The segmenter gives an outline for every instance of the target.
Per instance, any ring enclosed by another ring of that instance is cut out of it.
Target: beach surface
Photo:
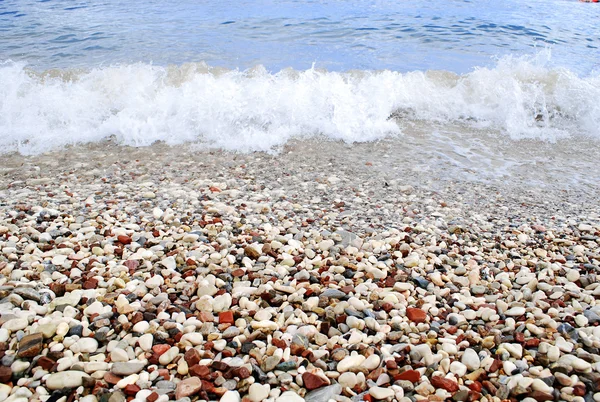
[[[600,400],[600,312],[597,273],[600,268],[600,221],[597,187],[590,183],[551,179],[557,175],[543,163],[510,177],[474,175],[441,157],[439,164],[426,161],[393,141],[350,145],[336,142],[306,141],[288,144],[275,155],[203,150],[193,146],[129,148],[105,142],[37,156],[4,155],[0,184],[0,400],[21,401],[253,401],[403,401]],[[565,177],[585,177],[573,167]]]

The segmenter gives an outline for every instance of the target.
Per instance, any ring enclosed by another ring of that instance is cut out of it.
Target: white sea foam
[[[57,70],[34,72],[22,64],[10,62],[0,63],[0,149],[4,152],[38,153],[72,144],[95,142],[112,138],[123,145],[144,146],[160,140],[170,144],[195,143],[237,151],[272,151],[291,139],[318,136],[352,143],[375,140],[400,133],[403,121],[457,122],[496,130],[511,139],[530,138],[551,141],[561,138],[587,136],[600,138],[600,74],[581,77],[568,70],[547,68],[547,52],[541,52],[536,59],[503,58],[492,69],[480,68],[463,76],[441,71],[399,73],[390,71],[373,72],[357,71],[342,73],[314,70],[300,71],[284,70],[273,74],[260,67],[247,71],[232,71],[213,68],[201,63],[167,67],[138,64],[104,67],[85,71]]]

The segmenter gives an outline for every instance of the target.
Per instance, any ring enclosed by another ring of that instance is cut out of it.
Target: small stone
[[[389,398],[393,398],[395,395],[394,390],[390,388],[384,388],[376,386],[377,387],[371,387],[369,390],[369,394],[373,397],[378,400],[384,400]]]
[[[219,313],[219,323],[222,324],[233,324],[234,322],[233,312],[231,311],[225,311]]]
[[[341,374],[338,378],[338,383],[343,387],[354,388],[358,382],[356,374],[351,372],[346,372]]]
[[[261,365],[261,369],[266,373],[271,371],[276,367],[280,360],[280,358],[275,356],[268,356],[263,362]]]
[[[141,372],[145,368],[146,364],[143,362],[130,361],[128,362],[116,362],[112,364],[111,371],[112,373],[119,376],[127,376]]]
[[[406,315],[409,319],[411,321],[417,323],[421,323],[426,321],[427,316],[426,312],[420,309],[416,308],[407,308],[406,311]]]
[[[261,254],[260,253],[257,249],[251,246],[246,246],[244,249],[244,253],[250,258],[256,260],[260,257]]]
[[[515,307],[511,308],[505,312],[505,315],[510,316],[521,316],[525,314],[527,312],[526,311],[525,307]]]
[[[51,390],[58,390],[66,388],[75,388],[83,385],[84,379],[90,378],[89,374],[79,371],[64,371],[58,373],[50,374],[46,380],[46,387]]]
[[[329,382],[323,378],[317,375],[307,372],[305,372],[302,376],[304,387],[310,391],[324,386],[329,385]]]
[[[480,368],[480,360],[478,354],[473,349],[469,348],[467,348],[463,354],[461,361],[471,372]]]
[[[447,391],[452,393],[458,391],[459,387],[457,383],[456,382],[449,379],[447,379],[441,376],[434,376],[430,378],[430,382],[433,387],[445,389]]]
[[[251,402],[261,402],[267,399],[269,395],[270,389],[270,385],[266,384],[253,383],[249,388],[248,393],[248,397]]]
[[[180,399],[186,397],[196,394],[202,387],[202,382],[200,378],[196,377],[190,377],[185,379],[178,383],[176,390],[176,399]]]
[[[17,356],[21,358],[32,358],[37,356],[41,353],[43,346],[43,334],[39,333],[29,335],[25,336],[20,340],[19,345]]]
[[[228,391],[223,394],[223,395],[219,401],[222,402],[240,402],[241,398],[239,392],[235,391]]]
[[[393,378],[397,381],[409,381],[412,383],[416,383],[420,380],[421,376],[421,375],[418,371],[414,370],[408,370],[401,373]]]

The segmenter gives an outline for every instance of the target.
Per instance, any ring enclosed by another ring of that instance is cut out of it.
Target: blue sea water
[[[273,73],[286,67],[304,70],[314,65],[334,71],[387,69],[403,72],[414,70],[446,70],[465,74],[477,66],[493,66],[495,58],[510,55],[521,56],[552,48],[553,64],[566,67],[581,74],[587,74],[600,66],[600,7],[571,0],[505,0],[501,1],[467,0],[433,1],[315,0],[203,1],[189,0],[167,1],[162,0],[130,1],[2,0],[0,4],[0,58],[24,61],[37,68],[96,67],[102,65],[139,62],[163,65],[202,61],[214,66],[245,69],[261,64]]]
[[[111,137],[127,145],[147,145],[159,140],[171,143],[193,142],[240,151],[271,150],[294,138],[320,136],[350,142],[375,140],[404,133],[406,122],[457,123],[479,129],[493,130],[505,138],[553,141],[563,138],[600,138],[600,6],[573,0],[436,1],[332,0],[308,1],[238,1],[158,0],[136,1],[0,0],[0,146],[3,150],[33,153],[76,143],[96,142]]]

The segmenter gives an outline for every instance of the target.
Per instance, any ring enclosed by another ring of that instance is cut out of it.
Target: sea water
[[[581,159],[593,162],[600,137],[600,6],[571,0],[529,1],[318,1],[132,1],[0,0],[0,151],[32,154],[111,139],[123,145],[146,146],[156,142],[183,143],[243,152],[258,151],[277,152],[291,140],[339,140],[348,143],[394,139],[400,145],[412,146],[426,158],[441,153],[455,165],[478,170],[486,165],[500,171],[493,159],[510,160],[511,149],[531,148],[532,158],[545,159],[541,144],[556,144],[549,149],[584,149]]]

